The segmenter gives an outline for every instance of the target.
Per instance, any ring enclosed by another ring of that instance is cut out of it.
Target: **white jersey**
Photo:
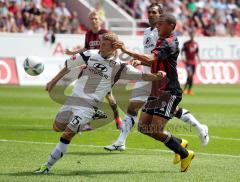
[[[150,94],[151,90],[151,83],[153,82],[141,81],[137,81],[134,86],[134,87],[130,101],[140,101],[145,102]],[[152,29],[150,26],[149,28],[145,29],[143,39],[144,53],[147,54],[151,54],[151,51],[154,49],[158,39],[158,33],[157,28]],[[148,66],[142,66],[142,70],[144,73],[148,73],[151,72],[151,68]]]
[[[133,80],[141,80],[142,76],[142,72],[141,72],[130,65],[126,65],[126,64],[120,61],[118,57],[113,57],[105,59],[100,55],[98,50],[90,50],[80,54],[76,59],[70,59],[65,62],[66,67],[70,70],[83,64],[87,64],[87,68],[83,69],[81,77],[77,81],[74,86],[73,93],[81,97],[90,100],[91,104],[95,105],[105,97],[107,93],[111,91],[111,89],[114,84],[118,79]]]
[[[151,54],[151,52],[155,47],[156,44],[159,37],[158,38],[158,33],[157,28],[152,29],[154,28],[148,27],[150,28],[146,28],[144,32],[143,40],[144,52],[146,54]],[[151,68],[147,66],[143,66],[143,72],[150,72]]]

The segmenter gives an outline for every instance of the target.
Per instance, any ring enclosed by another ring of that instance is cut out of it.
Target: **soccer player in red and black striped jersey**
[[[184,93],[187,94],[193,95],[192,89],[193,81],[193,75],[194,77],[197,61],[197,60],[200,61],[199,54],[198,55],[199,49],[197,42],[194,41],[194,35],[192,31],[190,34],[190,40],[184,43],[182,50],[182,56],[183,54],[185,55],[185,59],[183,59],[184,62],[186,67],[187,73],[187,79],[186,83],[184,87]]]
[[[182,145],[184,140],[184,139],[177,138],[170,133],[164,130],[166,123],[172,118],[177,106],[180,102],[182,98],[182,91],[178,80],[177,67],[177,60],[179,53],[179,44],[177,39],[174,34],[174,30],[176,25],[176,19],[173,15],[167,14],[161,14],[158,22],[157,23],[157,27],[159,35],[159,38],[157,43],[155,49],[153,49],[152,54],[140,54],[136,52],[130,50],[125,47],[123,42],[114,44],[116,48],[121,48],[123,52],[144,63],[144,64],[151,65],[152,72],[155,73],[161,70],[166,72],[166,79],[162,81],[153,81],[152,86],[151,93],[148,100],[145,104],[144,108],[139,120],[138,129],[140,132],[149,136],[164,143],[168,148],[180,156],[181,162],[181,172],[187,171],[189,167],[194,156],[194,152],[186,149],[186,145]]]
[[[100,41],[101,35],[108,32],[106,29],[102,28],[102,22],[100,16],[97,11],[93,11],[89,13],[89,17],[90,27],[91,29],[86,32],[85,37],[85,43],[84,48],[72,51],[68,49],[66,49],[65,53],[69,55],[72,55],[84,52],[84,51],[92,49],[99,49],[100,47]],[[119,130],[121,127],[121,118],[120,118],[117,104],[116,100],[113,95],[112,92],[109,92],[106,96],[107,99],[112,109],[116,123],[116,126]],[[94,118],[97,118],[101,112],[99,114],[99,111],[96,111]]]
[[[109,31],[103,28],[102,27],[102,22],[99,15],[96,11],[93,11],[89,13],[89,17],[90,29],[86,32],[85,37],[85,41],[84,48],[79,48],[81,49],[71,51],[68,49],[66,49],[65,53],[69,55],[71,55],[81,53],[87,50],[92,49],[99,49],[100,47],[100,41],[101,35],[108,32]]]

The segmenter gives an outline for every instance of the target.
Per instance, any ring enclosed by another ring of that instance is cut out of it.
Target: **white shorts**
[[[137,81],[135,84],[132,92],[130,101],[132,102],[136,101],[135,102],[139,101],[146,102],[151,92],[151,90],[152,82],[142,81]]]
[[[76,133],[80,131],[82,126],[87,123],[88,123],[92,120],[93,114],[94,116],[95,111],[93,107],[89,107],[85,105],[75,105],[65,104],[69,101],[67,100],[63,106],[60,109],[57,115],[55,120],[60,123],[66,123],[69,128],[74,132],[76,132]]]

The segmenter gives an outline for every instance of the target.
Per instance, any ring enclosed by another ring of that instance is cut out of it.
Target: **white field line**
[[[16,143],[31,144],[49,145],[56,145],[56,143],[50,142],[42,142],[26,141],[14,140],[0,139],[0,142],[12,143]],[[240,155],[233,155],[225,154],[209,153],[203,153],[199,152],[195,154],[209,156],[222,157],[235,158],[239,158],[240,160]],[[128,150],[145,151],[164,152],[162,153],[172,153],[171,151],[158,149],[152,149],[136,148],[127,148]],[[85,145],[71,144],[71,146],[78,147],[83,147],[98,148],[102,148],[105,146],[89,145]]]
[[[38,128],[49,128],[49,126],[45,125],[23,125],[19,124],[15,125],[16,124],[12,125],[1,125],[0,123],[0,126],[11,127],[23,127]],[[210,139],[224,140],[235,141],[240,141],[240,138],[234,138],[224,137],[209,135],[210,137]],[[197,133],[196,135],[186,134],[181,134],[175,133],[175,135],[181,136],[194,137],[198,137]],[[119,132],[119,130],[115,129],[117,130],[107,129],[98,128],[95,130],[101,130],[115,132]],[[133,133],[138,133],[138,131],[130,131]]]

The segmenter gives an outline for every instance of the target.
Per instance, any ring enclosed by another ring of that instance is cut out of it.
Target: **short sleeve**
[[[142,78],[143,72],[140,71],[135,68],[131,65],[126,65],[121,73],[120,79],[131,80],[141,80]]]
[[[89,57],[90,59],[91,53],[89,51],[85,51],[85,52],[79,54],[81,55],[77,56],[75,55],[65,61],[65,67],[70,70],[74,68],[78,67],[84,64],[87,64]]]

